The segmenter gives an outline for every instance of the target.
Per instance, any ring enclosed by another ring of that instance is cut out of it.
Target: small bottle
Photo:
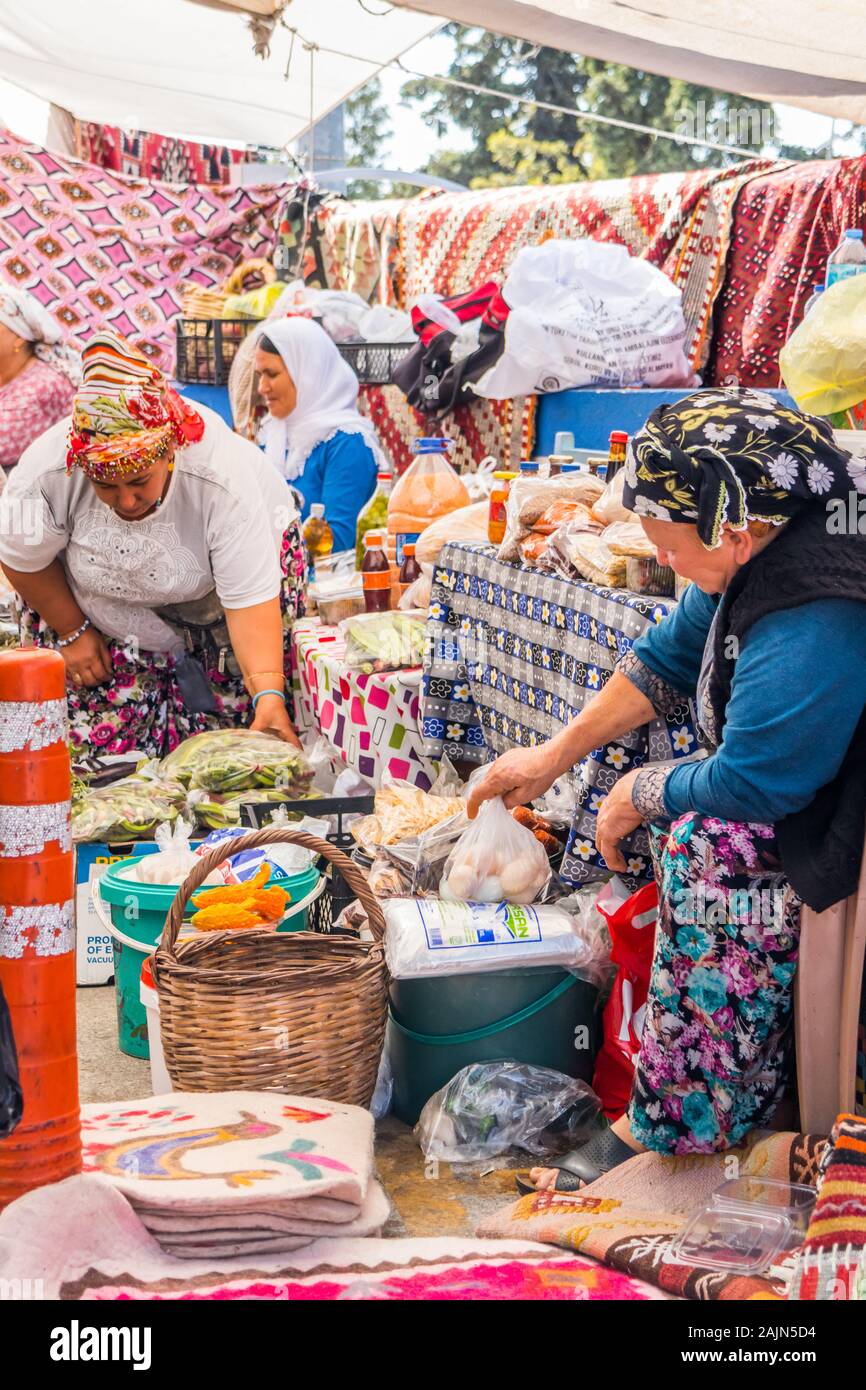
[[[332,553],[334,542],[333,533],[325,517],[325,508],[323,504],[311,504],[309,516],[303,528],[303,536],[309,556],[309,571],[311,578],[314,574],[316,561],[324,559]]]
[[[811,295],[806,303],[804,310],[803,319],[808,315],[818,301],[825,288],[823,282],[816,282]]]
[[[529,460],[521,461],[519,468],[521,477],[525,477],[537,478],[539,473],[539,463],[537,459],[535,460]]]
[[[506,528],[506,508],[512,480],[519,475],[510,471],[496,471],[493,475],[493,485],[489,500],[488,525],[488,540],[491,544],[500,545],[504,539]]]
[[[558,454],[552,453],[548,459],[548,477],[552,478],[560,475],[564,467],[571,464],[573,461],[571,454]]]
[[[364,537],[365,554],[361,569],[365,608],[367,612],[382,612],[389,611],[391,607],[391,571],[385,548],[384,532],[370,530]]]
[[[609,451],[606,472],[606,482],[609,484],[615,475],[625,465],[629,435],[624,431],[612,431],[609,438]]]
[[[364,537],[369,530],[383,529],[387,526],[389,502],[393,487],[393,474],[389,471],[379,471],[377,475],[377,483],[373,494],[359,513],[356,530],[356,566],[359,571],[363,563],[364,549],[363,543]]]
[[[401,598],[416,580],[421,577],[422,571],[419,563],[416,558],[416,544],[412,542],[405,542],[403,549],[403,560],[399,573],[399,586]]]
[[[866,271],[866,249],[863,242],[863,230],[849,227],[844,233],[838,245],[828,258],[825,283],[827,289],[838,280]]]

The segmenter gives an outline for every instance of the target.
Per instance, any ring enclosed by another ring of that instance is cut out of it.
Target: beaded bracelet
[[[92,627],[91,619],[86,618],[79,628],[64,638],[58,638],[55,644],[56,648],[61,649],[65,648],[73,643]]]
[[[266,689],[256,693],[252,698],[252,708],[255,711],[258,700],[264,695],[276,695],[280,697],[285,705],[286,701],[285,692],[275,689]]]

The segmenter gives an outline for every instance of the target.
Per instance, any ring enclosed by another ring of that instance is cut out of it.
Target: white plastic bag
[[[199,861],[195,851],[190,848],[191,827],[179,817],[173,825],[163,823],[157,827],[154,838],[159,848],[156,853],[143,857],[137,865],[134,877],[137,882],[161,885],[180,885]],[[208,883],[222,881],[218,874],[213,873],[209,876]]]
[[[479,1162],[505,1153],[514,1146],[539,1155],[577,1142],[579,1135],[587,1135],[597,1123],[602,1104],[587,1083],[554,1070],[512,1060],[474,1063],[458,1072],[449,1083],[427,1101],[413,1133],[426,1157],[453,1163]],[[555,1123],[558,1133],[546,1132]]]
[[[557,904],[521,905],[456,902],[433,898],[391,898],[381,903],[386,922],[385,949],[387,967],[395,980],[479,973],[519,967],[561,967],[596,983],[599,970],[599,946],[594,934],[585,930],[581,921]]]
[[[505,352],[473,388],[480,395],[499,399],[576,387],[686,387],[694,383],[694,374],[684,352],[686,330],[680,290],[661,271],[617,245],[587,240],[550,240],[539,246],[522,248],[515,258],[501,291],[511,310],[505,325]]]
[[[487,538],[489,502],[485,500],[452,511],[426,527],[417,538],[415,554],[419,564],[435,565],[444,546],[452,541],[485,542]]]
[[[501,798],[497,797],[484,803],[475,819],[461,837],[448,859],[440,890],[442,898],[464,902],[530,904],[541,895],[550,877],[549,860],[544,849],[531,832],[517,822],[506,809]]]
[[[618,522],[628,523],[635,521],[635,514],[624,507],[622,500],[626,473],[626,469],[620,469],[604,490],[600,497],[592,506],[592,517],[605,526]]]

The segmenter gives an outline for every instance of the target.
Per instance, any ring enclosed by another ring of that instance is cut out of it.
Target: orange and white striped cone
[[[0,652],[0,978],[11,1014],[23,1094],[23,1116],[17,1129],[0,1141],[0,1209],[29,1190],[81,1171],[81,1140],[76,1053],[74,875],[71,836],[71,774],[68,748],[65,666],[58,652],[29,649]]]

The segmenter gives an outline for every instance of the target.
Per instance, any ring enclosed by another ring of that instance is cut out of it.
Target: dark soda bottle
[[[364,537],[365,554],[361,569],[365,606],[366,612],[380,612],[389,611],[391,607],[391,571],[385,548],[385,539],[382,531],[368,531]]]

